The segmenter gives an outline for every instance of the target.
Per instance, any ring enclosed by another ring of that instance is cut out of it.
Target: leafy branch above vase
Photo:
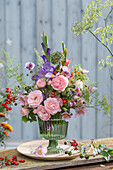
[[[106,48],[106,51],[108,51],[110,55],[108,56],[106,56],[106,58],[101,60],[98,64],[101,64],[101,67],[98,68],[101,69],[106,65],[109,66],[110,75],[111,79],[113,79],[111,71],[111,67],[113,66],[112,57],[113,57],[113,53],[111,48],[110,45],[113,44],[113,24],[112,22],[108,23],[108,19],[109,19],[113,11],[113,1],[111,0],[105,0],[103,4],[101,0],[96,0],[95,2],[93,1],[89,4],[84,13],[83,17],[80,22],[76,21],[75,23],[74,21],[74,25],[72,28],[73,33],[77,36],[80,34],[83,34],[84,32],[88,32],[100,43]],[[105,16],[103,16],[104,10],[108,9],[107,15]],[[104,27],[102,24],[103,22],[101,21],[104,21]],[[98,23],[102,25],[98,27]],[[96,30],[95,27],[95,22],[96,24]]]

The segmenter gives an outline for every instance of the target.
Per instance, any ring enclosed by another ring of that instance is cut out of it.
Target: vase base
[[[47,147],[47,154],[54,154],[63,153],[65,151],[63,149],[57,146],[56,148]]]

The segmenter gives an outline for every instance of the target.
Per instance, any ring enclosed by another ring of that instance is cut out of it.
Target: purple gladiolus
[[[62,116],[62,120],[65,120],[67,122],[70,120],[71,116],[69,113],[65,112],[61,114]]]
[[[43,55],[41,56],[45,63],[47,60],[47,59],[45,55]]]
[[[43,50],[45,50],[45,46],[43,42],[41,43]]]
[[[47,48],[47,56],[49,56],[51,49],[49,48]]]
[[[46,77],[45,76],[47,72],[44,68],[39,68],[41,69],[37,72],[37,76],[40,78]]]
[[[55,70],[56,69],[52,66],[50,64],[47,60],[43,65],[43,69],[45,69],[47,74],[49,72],[53,74]]]

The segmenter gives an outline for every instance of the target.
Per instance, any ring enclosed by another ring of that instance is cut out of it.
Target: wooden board
[[[48,161],[44,160],[46,161],[32,159],[28,157],[26,157],[18,153],[17,150],[13,149],[12,150],[8,150],[0,151],[0,156],[6,156],[6,155],[11,158],[13,155],[17,155],[18,159],[24,159],[27,161],[23,164],[19,164],[18,168],[21,169],[40,169],[38,170],[50,169],[59,168],[70,167],[89,164],[96,163],[94,164],[101,162],[102,165],[102,162],[105,162],[105,160],[101,155],[94,157],[91,156],[88,160],[84,159],[85,158],[81,159],[80,157],[76,157],[75,159],[71,160],[67,160],[59,161],[61,160],[55,161]],[[104,139],[98,139],[95,141],[100,142],[104,144],[107,144],[107,146],[112,147],[113,147],[113,138],[106,138]],[[15,169],[15,167],[13,166],[10,167],[13,169]],[[113,160],[113,158],[112,156],[110,160]],[[91,142],[89,141],[83,141],[86,142]]]

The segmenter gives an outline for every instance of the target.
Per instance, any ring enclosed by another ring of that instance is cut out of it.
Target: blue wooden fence
[[[101,71],[98,70],[98,61],[103,57],[107,55],[105,48],[98,44],[92,35],[86,34],[82,36],[77,37],[72,34],[71,28],[75,20],[79,20],[82,18],[83,12],[91,0],[0,0],[0,43],[4,44],[0,45],[12,56],[16,56],[14,63],[23,63],[20,72],[26,73],[24,66],[26,62],[31,61],[36,63],[37,59],[34,53],[34,48],[36,48],[41,55],[41,33],[43,28],[48,37],[49,45],[52,51],[61,50],[61,42],[64,41],[68,50],[68,58],[74,59],[71,65],[80,64],[86,69],[89,70],[89,77],[92,82],[99,81],[99,89],[100,95],[104,94],[104,95],[108,96],[108,100],[112,105],[112,94],[113,88],[111,79],[110,79],[107,67],[106,67]],[[108,117],[103,111],[99,112],[92,109],[82,118],[76,119],[73,117],[69,124],[69,128],[67,138],[70,139],[74,138],[79,139],[87,139],[104,137],[108,137],[113,135],[112,117],[112,107],[111,109],[111,113]],[[13,126],[14,130],[10,137],[13,139],[26,139],[31,140],[40,138],[38,126],[37,122],[30,124],[31,123],[24,124],[21,120],[21,116],[19,112],[19,107],[15,108],[10,113],[10,118],[9,123]],[[5,43],[8,38],[11,38],[13,42],[11,48]],[[10,83],[6,80],[5,80],[5,86]],[[112,18],[109,19],[112,20]]]

